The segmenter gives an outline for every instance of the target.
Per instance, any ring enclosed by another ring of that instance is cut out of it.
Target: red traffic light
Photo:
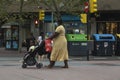
[[[84,4],[85,8],[84,6],[84,11],[87,13],[89,10],[89,4],[90,3],[86,2]]]
[[[38,24],[38,20],[35,20],[35,24],[37,25]]]

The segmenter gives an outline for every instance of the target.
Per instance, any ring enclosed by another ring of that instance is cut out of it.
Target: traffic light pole
[[[87,3],[88,7],[87,6],[88,10],[86,10],[87,16],[87,39],[89,42],[90,38],[91,34],[90,36],[91,28],[91,13],[93,13],[97,12],[97,0],[88,0],[89,4],[88,5]],[[88,49],[87,58],[88,61],[89,59],[90,49]]]
[[[89,36],[90,32],[90,14],[91,13],[87,12],[87,45],[89,40],[90,40],[90,34]],[[87,61],[89,61],[89,48],[87,51],[87,55],[86,58],[87,56]]]
[[[90,32],[91,28],[90,21],[90,13],[88,11],[87,16],[87,40],[90,40]]]
[[[86,17],[87,29],[87,40],[90,40],[90,34],[89,36],[90,32],[90,28],[91,30],[90,25],[90,9],[89,11],[90,7],[89,0],[85,2],[84,5],[85,6],[84,11],[87,15]]]

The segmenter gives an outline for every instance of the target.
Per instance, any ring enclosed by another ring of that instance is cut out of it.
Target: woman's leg
[[[68,60],[64,60],[64,66],[61,68],[68,68]]]
[[[50,61],[50,65],[49,63],[48,68],[51,68],[49,69],[53,68],[53,67],[55,63],[55,61]]]

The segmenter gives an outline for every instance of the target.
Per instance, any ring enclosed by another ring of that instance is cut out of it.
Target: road
[[[54,68],[52,69],[48,69],[45,67],[38,69],[34,66],[29,67],[25,69],[22,69],[21,66],[21,61],[22,57],[0,57],[0,80],[120,80],[120,75],[119,77],[120,71],[120,62],[119,60],[111,61],[106,61],[102,60],[96,61],[88,61],[74,60],[70,59],[69,62],[69,69],[64,69],[60,67],[63,66],[63,62],[56,62],[56,64]],[[48,60],[45,60],[41,61],[44,65],[46,65],[48,64]]]

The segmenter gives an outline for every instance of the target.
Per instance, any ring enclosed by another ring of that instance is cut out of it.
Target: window
[[[67,34],[87,34],[87,25],[85,24],[83,24],[79,22],[68,22],[64,23],[64,24],[66,31]]]
[[[102,34],[116,34],[117,33],[117,29],[118,25],[117,22],[99,22],[98,25],[97,29],[97,33]]]

